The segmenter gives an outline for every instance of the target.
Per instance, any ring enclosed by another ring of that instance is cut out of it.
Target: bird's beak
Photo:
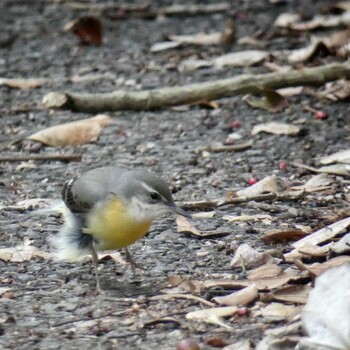
[[[172,208],[171,206],[172,212],[173,210],[176,214],[181,215],[187,218],[192,218],[192,215],[181,208],[177,206],[173,206]]]

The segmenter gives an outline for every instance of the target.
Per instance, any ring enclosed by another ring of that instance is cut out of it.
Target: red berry
[[[328,118],[328,114],[325,112],[321,111],[317,111],[315,115],[315,118],[321,120],[327,119]]]
[[[258,181],[258,179],[256,178],[252,178],[254,177],[251,178],[247,181],[249,185],[253,185],[257,183]]]
[[[234,129],[236,129],[240,127],[241,125],[239,121],[233,121],[231,124],[231,128]]]
[[[200,350],[200,348],[198,344],[192,339],[191,338],[187,338],[180,341],[177,345],[176,349],[179,350]]]
[[[287,165],[287,163],[285,162],[280,162],[279,165],[279,169],[282,170],[286,169]]]
[[[248,311],[246,307],[242,307],[238,309],[236,313],[238,316],[246,316],[248,313]]]

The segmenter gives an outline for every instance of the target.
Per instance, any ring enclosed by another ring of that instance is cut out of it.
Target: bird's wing
[[[113,188],[117,186],[115,184],[125,171],[121,169],[112,167],[103,167],[101,168],[93,169],[80,176],[74,178],[66,182],[62,190],[62,196],[63,200],[72,213],[86,213],[98,202],[105,199],[109,195],[111,194],[111,183],[113,184]]]

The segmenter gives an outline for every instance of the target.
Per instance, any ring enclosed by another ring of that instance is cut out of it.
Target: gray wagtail
[[[74,261],[88,254],[91,255],[95,270],[97,289],[100,290],[100,283],[98,273],[98,261],[97,250],[111,250],[125,248],[127,258],[131,264],[135,265],[127,248],[131,244],[145,235],[156,217],[168,212],[172,212],[186,216],[190,216],[184,211],[175,205],[174,200],[168,186],[162,179],[143,170],[133,170],[129,171],[121,168],[107,166],[91,170],[65,183],[62,192],[63,201],[67,207],[64,214],[65,224],[58,234],[51,239],[54,255],[57,259],[62,260]]]

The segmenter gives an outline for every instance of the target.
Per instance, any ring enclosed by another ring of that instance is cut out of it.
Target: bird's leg
[[[95,241],[93,241],[92,244],[91,255],[92,253],[92,261],[94,266],[96,281],[96,291],[100,293],[102,291],[101,287],[100,282],[98,271],[98,256],[97,254]]]
[[[141,266],[136,263],[127,247],[125,247],[126,258],[127,262],[129,262],[131,266],[132,271],[135,276],[136,273],[136,268],[138,268],[142,270]]]

